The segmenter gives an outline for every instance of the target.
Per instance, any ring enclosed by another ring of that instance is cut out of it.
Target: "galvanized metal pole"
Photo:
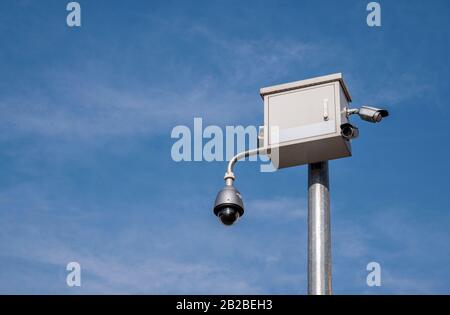
[[[309,164],[308,171],[308,294],[313,295],[327,295],[332,294],[332,274],[331,251],[330,203],[329,198],[329,184],[328,161]]]

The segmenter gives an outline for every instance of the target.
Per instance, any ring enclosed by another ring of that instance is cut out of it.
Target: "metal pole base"
[[[330,210],[329,189],[328,161],[309,164],[308,171],[308,295],[328,295],[332,294],[332,274],[331,251]]]

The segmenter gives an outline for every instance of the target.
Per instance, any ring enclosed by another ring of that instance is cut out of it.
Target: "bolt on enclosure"
[[[275,168],[282,168],[324,161],[351,156],[351,147],[350,140],[345,139],[341,134],[341,125],[348,123],[346,109],[351,101],[351,97],[345,84],[341,73],[328,75],[284,84],[261,88],[260,94],[264,101],[264,123],[262,141],[265,147],[276,148],[270,150],[269,155]]]

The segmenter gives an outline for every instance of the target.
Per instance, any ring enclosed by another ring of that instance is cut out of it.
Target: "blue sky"
[[[366,103],[387,107],[392,115],[379,126],[357,121],[361,137],[353,142],[353,157],[330,162],[333,253],[333,289],[336,294],[450,293],[450,211],[446,197],[450,195],[448,78],[450,74],[450,3],[446,1],[381,1],[382,27],[370,29],[366,23],[368,1],[81,1],[82,28],[69,28],[66,24],[66,1],[1,1],[0,5],[0,186],[0,293],[51,294],[107,293],[170,294],[306,294],[306,167],[289,168],[272,173],[260,173],[258,162],[239,163],[236,185],[244,197],[247,212],[235,227],[225,229],[211,212],[217,190],[222,187],[226,162],[174,162],[171,158],[171,129],[177,125],[192,126],[194,117],[202,117],[204,125],[261,125],[263,110],[258,88],[342,71],[356,106]],[[82,287],[70,289],[66,284],[66,263],[78,260],[82,269]],[[366,266],[372,260],[382,264],[382,287],[370,288],[366,285]]]

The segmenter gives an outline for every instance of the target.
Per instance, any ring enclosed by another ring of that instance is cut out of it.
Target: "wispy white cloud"
[[[241,85],[268,84],[267,80],[271,80],[270,84],[277,80],[279,80],[288,74],[293,67],[309,67],[318,62],[322,58],[327,56],[332,57],[328,50],[323,49],[323,45],[319,43],[306,42],[296,39],[253,38],[254,39],[224,38],[217,34],[213,33],[207,28],[197,24],[188,31],[192,38],[199,38],[202,42],[206,42],[212,53],[211,58],[212,62],[219,66],[227,84],[235,87]]]
[[[340,211],[333,216],[335,250],[333,254],[339,262],[339,271],[348,274],[344,278],[351,279],[352,285],[348,283],[344,287],[351,291],[368,294],[381,293],[404,294],[425,294],[440,293],[450,275],[443,267],[447,264],[447,258],[440,259],[440,251],[447,246],[448,231],[441,227],[450,219],[445,215],[440,223],[431,221],[417,220],[417,216],[414,211],[403,206],[388,206],[369,213],[361,213],[358,218],[348,217]],[[376,261],[381,264],[382,272],[382,285],[380,289],[367,287],[365,283],[367,273],[364,268],[370,261]],[[438,273],[432,270],[436,268],[440,269]],[[338,278],[344,277],[341,273]],[[349,269],[347,264],[354,269]]]
[[[201,42],[206,52],[205,64],[211,64],[209,71],[197,72],[189,65],[182,66],[182,60],[175,60],[179,67],[167,69],[177,78],[176,82],[157,81],[153,74],[131,78],[128,84],[120,72],[111,74],[111,65],[104,59],[80,60],[67,67],[59,67],[58,70],[46,69],[39,74],[40,85],[21,86],[21,92],[0,97],[0,121],[7,133],[6,137],[10,137],[17,133],[87,140],[93,137],[98,141],[107,136],[164,134],[175,125],[189,123],[196,116],[205,118],[214,123],[230,121],[238,122],[254,116],[255,109],[262,113],[262,105],[257,90],[266,79],[276,80],[287,74],[294,64],[311,64],[311,55],[318,55],[320,48],[315,45],[295,40],[251,39],[230,39],[214,34],[198,25],[185,31],[192,42]],[[150,65],[155,60],[149,59]]]
[[[165,213],[177,211],[178,215],[172,218],[169,225],[161,221],[160,226],[150,224],[144,229],[147,220],[165,220],[162,216],[150,209],[144,211],[127,209],[129,217],[118,226],[110,216],[118,211],[111,208],[109,213],[91,206],[82,208],[76,204],[67,205],[53,196],[41,192],[37,189],[27,190],[24,186],[8,191],[3,191],[1,200],[0,247],[3,257],[29,263],[38,272],[41,265],[59,275],[55,284],[55,275],[47,275],[48,281],[34,285],[32,290],[18,269],[2,270],[13,276],[14,281],[2,284],[0,292],[44,293],[48,292],[73,293],[104,293],[197,294],[252,294],[267,293],[266,281],[275,282],[280,290],[297,289],[304,279],[304,274],[279,268],[284,265],[290,244],[273,235],[262,243],[259,233],[251,236],[244,226],[237,230],[224,229],[210,216],[201,216],[209,207],[200,196],[193,195],[191,202],[175,201],[168,206],[163,204],[152,205]],[[65,265],[70,261],[79,261],[82,267],[82,289],[70,291],[65,285]],[[260,272],[252,271],[255,265],[261,266]],[[133,219],[134,211],[139,211],[139,218]],[[271,271],[270,277],[264,273],[266,269]],[[201,210],[192,210],[193,203]],[[236,262],[232,257],[241,257]],[[17,217],[24,217],[20,222]]]
[[[255,294],[268,292],[268,286],[277,292],[305,292],[300,288],[306,288],[306,200],[278,196],[268,199],[249,200],[246,204],[246,219],[233,229],[222,228],[212,217],[209,204],[199,195],[193,194],[192,200],[177,200],[171,203],[155,205],[162,213],[177,212],[168,225],[161,216],[149,209],[144,211],[128,209],[128,218],[117,225],[109,213],[95,207],[81,208],[78,204],[63,205],[53,196],[21,186],[9,191],[2,191],[1,198],[0,248],[3,257],[29,262],[34,266],[49,266],[59,277],[58,283],[50,282],[34,285],[35,290],[27,291],[27,280],[18,274],[14,277],[22,283],[2,283],[1,292],[36,292],[97,293],[218,293]],[[409,294],[442,292],[443,282],[449,277],[445,269],[446,261],[439,261],[439,251],[446,246],[447,232],[428,222],[419,222],[399,207],[387,207],[374,214],[361,214],[359,218],[349,217],[341,209],[333,209],[332,216],[336,293],[404,293]],[[69,292],[65,285],[65,265],[71,260],[80,261],[84,275],[82,290]],[[366,287],[366,264],[371,261],[380,261],[382,269],[382,291]],[[264,228],[254,229],[253,224],[269,228],[275,225],[283,225],[285,229],[269,232]],[[408,261],[421,259],[423,264],[410,265]],[[124,212],[124,209],[110,209],[111,213]],[[161,226],[150,224],[150,220],[158,220]],[[10,274],[20,273],[20,270],[8,270]],[[428,268],[438,270],[432,273]]]
[[[60,272],[59,283],[47,282],[39,284],[40,292],[27,292],[28,283],[3,283],[0,289],[3,293],[10,292],[45,293],[52,289],[68,293],[74,292],[104,294],[110,293],[166,294],[223,293],[232,292],[237,293],[261,293],[260,289],[252,284],[231,266],[219,263],[213,259],[198,262],[192,259],[194,253],[186,253],[181,260],[169,253],[180,251],[173,243],[162,254],[159,250],[157,255],[150,250],[152,246],[142,246],[140,250],[136,237],[128,240],[127,245],[133,244],[134,250],[127,249],[120,238],[123,233],[123,228],[115,233],[117,237],[96,232],[91,224],[83,225],[81,221],[71,216],[67,217],[63,215],[55,219],[45,219],[36,224],[27,220],[23,222],[14,222],[14,226],[2,224],[2,241],[1,246],[2,256],[29,262],[34,266],[50,266],[55,274],[64,269],[68,261],[78,261],[82,267],[82,291],[69,291],[65,285],[65,272]],[[83,228],[83,233],[74,232],[78,236],[70,236],[70,233],[60,231],[55,225],[71,224],[69,231],[78,231]],[[159,241],[150,234],[145,235],[151,244]],[[18,274],[21,270],[9,270],[10,274]],[[98,246],[99,242],[105,246]],[[54,279],[56,275],[49,275]],[[72,237],[78,238],[75,242]]]
[[[246,207],[252,210],[250,216],[265,219],[269,218],[272,220],[295,219],[299,220],[301,219],[305,219],[307,215],[306,200],[303,198],[279,197],[276,197],[268,199],[256,199],[250,200],[246,203]]]

